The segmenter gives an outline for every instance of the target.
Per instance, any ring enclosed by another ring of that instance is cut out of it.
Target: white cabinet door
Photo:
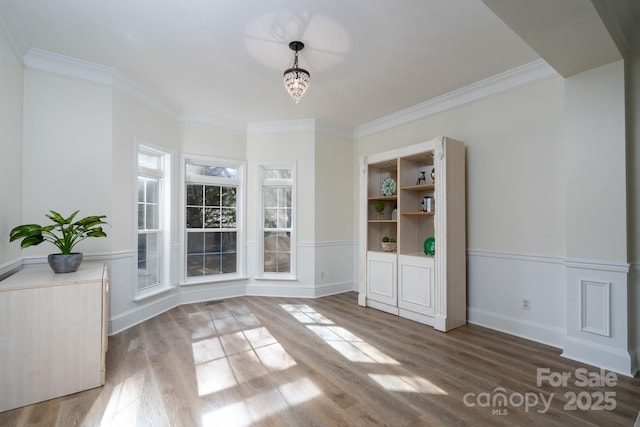
[[[393,306],[397,306],[397,256],[395,252],[379,252],[371,251],[367,253],[367,297],[369,299]]]
[[[434,316],[434,261],[433,257],[421,256],[398,255],[399,284],[398,307],[406,309],[418,313],[431,316]]]

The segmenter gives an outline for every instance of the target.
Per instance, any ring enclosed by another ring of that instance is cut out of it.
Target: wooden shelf
[[[435,188],[435,184],[431,184],[425,185],[426,184],[422,184],[418,185],[406,186],[401,187],[401,190],[412,191],[422,191],[433,192]]]
[[[414,212],[402,212],[399,214],[404,215],[416,215],[420,216],[424,215],[425,216],[431,216],[435,215],[435,211],[426,212],[422,211],[416,211]]]
[[[388,201],[397,200],[397,195],[394,195],[390,196],[377,196],[369,197],[368,200],[373,201]]]
[[[397,223],[397,220],[387,219],[369,219],[368,222],[371,223]]]

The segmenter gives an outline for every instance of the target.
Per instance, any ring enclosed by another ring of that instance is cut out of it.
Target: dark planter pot
[[[48,262],[52,270],[56,273],[68,273],[77,271],[83,259],[83,253],[72,253],[70,254],[52,254],[48,255]]]

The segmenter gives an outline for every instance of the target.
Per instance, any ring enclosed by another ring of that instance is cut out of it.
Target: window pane
[[[204,256],[200,254],[198,255],[187,255],[187,277],[201,276],[204,275]]]
[[[236,252],[237,244],[237,232],[225,232],[223,233],[218,233],[221,237],[221,243],[220,252],[227,253]]]
[[[203,228],[203,215],[202,208],[187,207],[186,217],[187,228]]]
[[[160,284],[160,232],[156,233],[144,233],[138,235],[138,290],[140,290]]]
[[[138,155],[138,165],[151,169],[155,169],[156,170],[160,169],[161,160],[161,156],[147,153],[143,153],[139,152]]]
[[[207,176],[218,177],[232,178],[236,178],[237,174],[237,169],[233,168],[222,167],[210,166],[205,166],[203,174]]]
[[[236,208],[223,208],[221,211],[221,227],[226,228],[236,228]]]
[[[154,205],[148,204],[146,207],[146,229],[159,229],[159,209],[158,205]]]
[[[221,264],[221,258],[220,254],[207,254],[204,256],[205,262],[205,275],[214,275],[222,273]]]
[[[221,205],[225,207],[235,207],[236,205],[236,194],[237,190],[236,187],[222,187],[222,203]]]
[[[204,252],[204,233],[196,232],[188,232],[187,235],[187,254],[200,254]]]
[[[206,186],[205,195],[205,206],[220,206],[220,186]]]
[[[278,216],[277,223],[277,227],[280,228],[290,228],[291,226],[290,209],[278,209],[277,212]]]
[[[152,179],[148,179],[146,183],[146,203],[158,203],[159,199],[159,185],[158,180]]]
[[[264,187],[264,191],[263,202],[265,207],[277,207],[278,193],[278,188],[274,187]]]
[[[221,233],[217,232],[206,232],[208,233],[203,233],[205,241],[204,251],[207,253],[219,253],[221,249],[220,236]]]
[[[205,216],[204,217],[204,228],[220,228],[220,208],[205,208],[204,211]]]
[[[280,189],[279,190],[279,202],[278,206],[281,207],[291,207],[292,203],[292,189],[290,188],[282,188]]]
[[[143,202],[145,201],[144,196],[145,198],[145,178],[141,177],[138,177],[138,202]]]
[[[187,205],[202,206],[203,200],[203,185],[187,184],[187,195],[186,199]]]
[[[264,272],[290,272],[290,240],[289,233],[274,233],[266,232],[264,235]]]
[[[237,271],[236,265],[236,261],[237,257],[236,254],[223,254],[222,257],[222,273],[233,273]]]
[[[145,227],[145,205],[143,204],[138,204],[138,229],[142,231]]]
[[[266,208],[264,213],[265,221],[264,228],[277,228],[277,209],[267,208]]]
[[[187,276],[216,275],[236,272],[236,262],[237,232],[187,232]]]
[[[186,172],[187,174],[192,175],[203,175],[204,173],[204,167],[200,165],[188,164],[187,163]]]
[[[264,176],[266,180],[277,179],[291,179],[292,176],[291,169],[265,169]]]

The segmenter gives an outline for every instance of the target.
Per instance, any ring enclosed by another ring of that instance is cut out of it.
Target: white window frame
[[[296,161],[271,161],[269,162],[260,162],[256,164],[257,185],[256,186],[258,194],[257,200],[256,229],[256,246],[257,250],[256,259],[257,263],[256,268],[256,278],[267,280],[297,280],[297,247],[296,238],[297,230],[296,226],[297,218],[297,198]],[[290,252],[290,272],[264,272],[264,234],[265,230],[264,223],[264,188],[270,186],[291,186],[292,193],[291,198],[291,205]],[[278,180],[273,179],[265,180],[264,173],[266,169],[287,169],[291,170],[291,178]]]
[[[180,285],[184,286],[231,281],[236,280],[243,280],[247,278],[246,269],[246,225],[245,221],[246,201],[246,161],[211,157],[182,153],[181,161],[180,206],[180,260],[179,264],[180,278]],[[205,276],[187,277],[187,255],[186,204],[186,186],[188,182],[196,182],[206,184],[237,187],[236,198],[236,255],[236,272]],[[187,164],[195,164],[219,167],[235,168],[238,172],[235,178],[197,176],[197,180],[187,176]]]
[[[172,161],[172,153],[136,138],[134,157],[135,172],[134,211],[134,244],[135,252],[134,285],[134,301],[142,300],[166,291],[174,287],[171,283],[171,272],[170,268],[171,262],[171,189],[172,177],[171,173]],[[159,182],[159,233],[161,237],[159,241],[160,249],[159,253],[160,279],[158,284],[139,290],[138,275],[138,238],[139,234],[138,225],[138,180],[140,176],[151,178],[157,178]],[[138,158],[140,152],[160,157],[162,165],[160,170],[140,166]]]

